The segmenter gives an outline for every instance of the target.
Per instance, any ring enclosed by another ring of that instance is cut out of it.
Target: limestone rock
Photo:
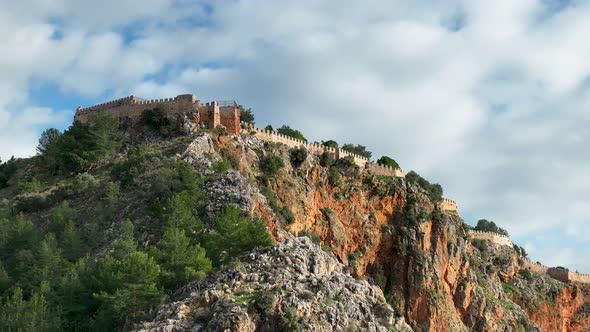
[[[392,328],[397,331],[412,331],[402,318],[395,315],[393,309],[386,303],[381,290],[364,280],[355,279],[345,272],[346,268],[332,256],[313,243],[306,237],[284,240],[270,249],[253,252],[245,256],[240,263],[224,268],[200,283],[188,285],[177,293],[175,301],[159,307],[153,321],[140,324],[136,330],[145,332],[168,331],[278,331],[286,329],[298,329],[306,331],[387,331]]]

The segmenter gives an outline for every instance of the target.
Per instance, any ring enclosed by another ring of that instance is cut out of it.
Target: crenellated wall
[[[503,245],[512,247],[514,245],[513,244],[509,237],[499,234],[492,232],[486,232],[474,230],[470,230],[469,233],[472,239],[488,240],[489,241],[498,245]]]
[[[100,110],[108,110],[113,116],[121,118],[139,118],[145,110],[159,107],[165,110],[170,115],[185,113],[197,113],[199,116],[199,122],[210,128],[215,128],[220,125],[224,126],[230,134],[238,135],[240,131],[240,113],[238,105],[227,103],[221,108],[216,100],[203,106],[200,101],[193,95],[187,94],[171,98],[147,100],[132,96],[127,97],[92,106],[87,108],[78,107],[73,121],[87,122],[90,116]]]
[[[443,199],[439,204],[440,208],[445,211],[449,211],[458,212],[458,210],[457,203],[453,200],[445,198],[443,198]]]
[[[345,150],[326,147],[318,143],[309,143],[305,141],[293,138],[276,132],[258,128],[246,123],[242,123],[242,125],[245,129],[245,133],[254,135],[260,139],[267,141],[275,142],[285,144],[291,148],[304,147],[311,153],[316,155],[320,155],[325,152],[333,153],[336,159],[347,157],[352,157],[355,163],[355,164],[373,174],[397,177],[405,177],[405,175],[401,169],[395,169],[387,166],[371,163],[368,158],[349,152]]]
[[[532,271],[542,274],[547,274],[549,269],[550,268],[546,266],[539,263],[530,261],[527,257],[526,259],[525,257],[523,266]]]

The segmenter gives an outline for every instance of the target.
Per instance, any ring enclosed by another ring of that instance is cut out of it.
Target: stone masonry
[[[113,116],[121,118],[139,118],[145,110],[160,108],[164,109],[168,115],[187,113],[193,113],[198,115],[196,121],[210,128],[215,128],[221,125],[225,127],[230,134],[237,135],[240,133],[240,111],[238,105],[234,102],[220,102],[214,101],[203,105],[194,95],[186,94],[171,98],[147,100],[133,96],[130,96],[85,108],[78,107],[73,121],[87,122],[90,116],[100,110],[104,110],[110,112]]]

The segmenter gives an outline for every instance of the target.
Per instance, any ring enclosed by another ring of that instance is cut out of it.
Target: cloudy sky
[[[0,158],[33,155],[39,133],[46,127],[68,128],[76,108],[131,94],[147,98],[163,98],[191,92],[203,101],[233,99],[255,110],[258,126],[288,124],[301,130],[309,139],[359,143],[368,146],[375,156],[388,155],[396,159],[405,171],[412,169],[444,187],[446,196],[457,200],[463,217],[469,224],[482,217],[493,220],[510,231],[513,239],[528,250],[532,259],[590,272],[590,155],[588,151],[590,115],[590,1],[545,0],[447,1],[348,0],[208,1],[186,0],[0,0]]]

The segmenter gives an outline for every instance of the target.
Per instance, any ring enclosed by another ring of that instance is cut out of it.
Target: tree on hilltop
[[[38,154],[42,155],[46,153],[49,149],[57,143],[62,134],[58,129],[53,128],[49,128],[44,131],[39,139],[38,145],[36,149]]]
[[[481,219],[479,220],[478,220],[477,224],[474,228],[474,230],[486,232],[491,232],[507,236],[509,235],[507,231],[504,229],[496,225],[495,222],[487,220],[488,219]]]
[[[377,160],[377,163],[381,165],[389,166],[393,168],[400,168],[398,163],[393,159],[387,156],[383,156]]]
[[[307,142],[307,140],[299,130],[293,129],[289,126],[288,125],[284,125],[277,129],[278,133],[297,139]]]
[[[333,140],[329,140],[327,141],[322,141],[322,145],[326,147],[337,149],[338,149],[339,146],[337,142]]]
[[[240,120],[247,123],[254,125],[255,123],[255,117],[253,113],[251,108],[246,109],[241,105],[239,105],[240,113]]]
[[[372,152],[368,151],[365,146],[361,145],[345,144],[342,147],[343,150],[362,156],[368,159],[370,159],[372,155]]]

